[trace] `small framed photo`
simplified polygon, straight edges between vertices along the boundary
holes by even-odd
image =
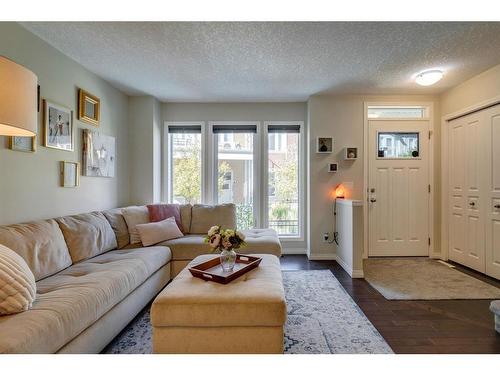
[[[44,100],[43,103],[44,145],[45,147],[67,151],[73,151],[74,147],[73,126],[73,113],[69,108]]]
[[[61,187],[77,187],[79,184],[79,162],[73,162],[61,161],[60,163]]]
[[[95,126],[99,126],[100,114],[100,99],[93,95],[82,89],[79,89],[79,106],[78,115],[79,120],[89,123]]]
[[[333,151],[333,146],[334,142],[333,138],[329,137],[318,137],[316,140],[316,153],[332,153]]]
[[[336,173],[338,170],[338,163],[329,163],[328,168],[328,172],[332,173]]]
[[[36,150],[36,136],[30,137],[25,137],[13,136],[9,138],[9,147],[10,149],[15,151],[30,152],[35,152]]]

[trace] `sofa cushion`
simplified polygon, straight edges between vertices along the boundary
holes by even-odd
[[[108,221],[101,212],[88,213],[70,216],[62,217],[56,219],[62,231],[72,259],[73,263],[88,259],[117,247],[116,237]]]
[[[57,222],[53,219],[45,220],[7,226],[0,226],[0,243],[14,251],[24,259],[33,273],[37,281],[54,274],[70,266],[72,262],[65,240]]]
[[[259,253],[262,254],[271,254],[277,256],[281,256],[282,250],[278,235],[276,231],[272,229],[253,229],[240,231],[245,235],[245,239],[247,245],[237,250],[238,253],[245,254]],[[172,260],[176,261],[183,260],[191,260],[200,255],[213,253],[213,249],[208,246],[204,241],[204,235],[197,235],[191,234],[183,237],[162,242],[158,245],[168,246],[172,253]]]
[[[208,246],[208,244],[204,243],[204,235],[194,235],[190,234],[182,237],[166,241],[159,243],[159,245],[166,246],[170,248],[172,255],[172,260],[192,260],[197,256],[203,254],[209,254],[213,252],[213,249]]]
[[[28,310],[32,306],[36,293],[35,277],[22,257],[7,247],[0,245],[0,315],[4,315],[17,313]]]
[[[123,216],[121,208],[117,208],[108,210],[102,212],[110,224],[115,234],[118,249],[124,248],[126,246],[130,243],[130,237],[127,225]]]
[[[150,222],[149,217],[149,212],[146,206],[130,206],[122,209],[122,214],[127,224],[128,229],[130,237],[130,244],[140,244],[141,242],[139,233],[136,227],[137,224],[144,224]]]
[[[208,205],[195,204],[192,208],[192,212],[190,232],[192,234],[206,234],[211,227],[215,225],[220,225],[224,228],[236,229],[236,207],[234,204]]]
[[[182,233],[185,233],[182,223],[180,211],[180,205],[176,204],[155,204],[153,205],[147,205],[148,210],[149,214],[149,218],[151,222],[159,222],[167,219],[171,217],[174,218],[178,228]]]
[[[131,250],[115,250],[76,264],[60,273],[37,283],[38,295],[31,309],[22,313],[0,317],[0,353],[54,353],[101,317],[170,260],[170,250],[164,247],[150,247]]]
[[[233,327],[250,326],[281,326],[285,323],[287,314],[280,265],[278,258],[272,255],[260,254],[263,259],[258,267],[226,285],[206,281],[192,277],[188,269],[184,269],[157,297],[153,303],[151,313],[151,320],[153,327],[220,327],[229,326]],[[215,255],[203,255],[193,260],[189,265],[194,265],[211,259]]]
[[[250,229],[241,231],[245,236],[245,242],[248,244],[244,247],[238,249],[238,252],[248,254],[253,253],[272,254],[278,256],[278,257],[282,255],[282,249],[280,241],[277,232],[273,229]]]
[[[192,205],[190,204],[183,204],[185,205],[180,205],[180,209],[181,221],[183,228],[183,233],[187,235],[190,231],[191,222],[192,214]]]

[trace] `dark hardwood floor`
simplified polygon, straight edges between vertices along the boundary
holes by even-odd
[[[363,279],[351,279],[347,273],[334,261],[309,261],[305,255],[285,255],[281,260],[282,270],[316,270],[327,269],[331,271],[392,348],[395,353],[437,353],[460,354],[500,353],[500,334],[495,332],[493,315],[489,310],[490,300],[451,300],[429,301],[393,301],[387,300],[367,282]],[[457,265],[457,269],[491,284],[500,287],[500,282],[463,267]]]

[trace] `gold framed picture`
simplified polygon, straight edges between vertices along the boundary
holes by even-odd
[[[79,106],[78,115],[79,120],[89,123],[95,126],[99,126],[100,114],[100,99],[93,95],[82,89],[79,89]]]
[[[61,161],[60,164],[60,174],[61,178],[60,179],[61,187],[75,187],[79,186],[79,163],[75,162]]]
[[[27,137],[11,136],[13,137],[9,137],[9,147],[11,150],[25,152],[35,152],[36,150],[36,136],[31,137]]]
[[[74,151],[73,122],[73,112],[68,108],[51,102],[47,100],[43,100],[43,113],[44,135],[44,140],[43,144],[45,147],[67,151]]]

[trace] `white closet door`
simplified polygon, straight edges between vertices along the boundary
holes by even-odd
[[[450,130],[450,184],[449,188],[450,196],[450,235],[449,258],[457,262],[479,271],[485,272],[485,233],[484,216],[482,212],[485,201],[485,183],[486,179],[485,158],[485,136],[484,113],[478,112],[449,122]]]
[[[486,110],[485,117],[485,126],[487,134],[487,141],[485,146],[487,155],[484,171],[487,172],[487,187],[485,207],[486,225],[486,273],[491,276],[496,278],[500,278],[500,104],[490,109]]]

